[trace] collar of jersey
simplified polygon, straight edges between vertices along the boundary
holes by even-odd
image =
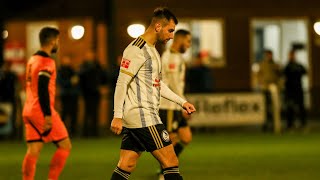
[[[33,55],[37,55],[45,57],[51,57],[44,51],[38,50],[40,51],[38,51]]]
[[[153,46],[156,46],[150,43],[141,36],[138,36],[145,41],[146,41],[146,42],[148,45],[149,46],[155,47]]]

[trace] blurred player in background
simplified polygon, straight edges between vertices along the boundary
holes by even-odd
[[[120,154],[120,159],[111,179],[116,180],[129,179],[130,174],[134,169],[140,156],[143,151],[151,152],[154,157],[158,160],[162,167],[165,179],[170,180],[178,180],[182,179],[179,172],[179,163],[172,144],[170,140],[169,135],[161,121],[159,114],[160,96],[175,102],[191,113],[195,111],[194,106],[170,90],[161,80],[161,72],[162,70],[160,56],[155,47],[156,42],[165,43],[173,38],[173,33],[178,22],[174,14],[166,8],[157,8],[154,12],[150,25],[145,33],[130,43],[124,51],[114,97],[114,118],[111,124],[111,130],[116,134],[120,134],[123,130],[123,136]]]
[[[162,60],[162,74],[163,82],[175,93],[181,97],[184,97],[185,81],[186,67],[184,58],[182,56],[187,50],[191,45],[191,35],[189,31],[185,30],[178,30],[175,34],[171,47],[164,52],[161,58]],[[166,128],[169,133],[176,155],[179,156],[182,151],[186,145],[190,143],[192,139],[192,134],[187,122],[190,117],[181,107],[174,103],[162,97],[161,101],[159,114],[162,121]]]
[[[66,128],[59,115],[54,108],[56,88],[56,67],[54,59],[50,58],[51,54],[57,52],[59,40],[59,30],[51,27],[45,27],[40,32],[39,36],[41,47],[41,49],[32,56],[27,63],[26,76],[26,101],[23,110],[23,119],[26,131],[27,151],[22,164],[23,180],[33,180],[35,175],[37,161],[44,143],[53,142],[57,145],[57,149],[51,160],[48,178],[50,180],[57,180],[63,169],[71,149],[71,143]]]

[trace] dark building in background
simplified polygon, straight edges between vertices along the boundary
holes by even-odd
[[[153,9],[158,6],[168,6],[180,18],[195,18],[199,19],[220,18],[224,20],[226,65],[219,68],[214,68],[215,83],[214,85],[215,91],[251,91],[251,64],[250,49],[251,43],[250,20],[253,18],[271,18],[282,17],[289,18],[304,17],[309,21],[308,32],[309,30],[310,74],[311,111],[315,113],[319,112],[320,102],[320,61],[320,47],[319,42],[320,37],[313,30],[313,23],[320,19],[320,2],[309,0],[301,1],[297,0],[269,1],[245,1],[227,0],[223,1],[211,0],[206,0],[199,2],[190,0],[168,1],[151,1],[137,0],[133,1],[129,0],[93,0],[89,2],[84,0],[72,0],[68,1],[59,0],[55,1],[33,1],[29,5],[23,2],[23,7],[19,7],[19,13],[4,11],[9,14],[4,21],[12,19],[40,19],[74,17],[85,17],[90,16],[98,21],[103,20],[107,25],[107,40],[108,44],[107,59],[107,64],[115,64],[117,55],[121,54],[125,47],[133,39],[127,35],[127,28],[130,24],[139,22],[147,25],[149,20],[147,14],[152,13]]]

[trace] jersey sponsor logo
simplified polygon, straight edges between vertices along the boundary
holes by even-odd
[[[163,130],[161,134],[162,138],[165,142],[169,142],[170,141],[169,134],[166,130]]]
[[[126,69],[128,69],[130,65],[130,63],[131,61],[127,59],[122,58],[121,64],[121,68],[122,67]]]
[[[154,82],[153,85],[153,87],[160,87],[160,83],[161,79],[157,77]]]
[[[172,64],[169,64],[169,68],[170,70],[174,70],[176,66],[174,63],[170,63]]]

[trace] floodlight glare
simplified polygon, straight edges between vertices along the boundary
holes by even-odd
[[[314,25],[314,30],[319,36],[320,34],[320,22],[316,22]]]
[[[73,39],[77,40],[81,39],[84,35],[85,30],[83,26],[79,25],[76,25],[72,27],[71,30],[71,35]]]
[[[134,38],[136,38],[143,34],[145,32],[145,28],[144,25],[140,24],[133,24],[129,26],[128,25],[127,31],[130,36]]]

